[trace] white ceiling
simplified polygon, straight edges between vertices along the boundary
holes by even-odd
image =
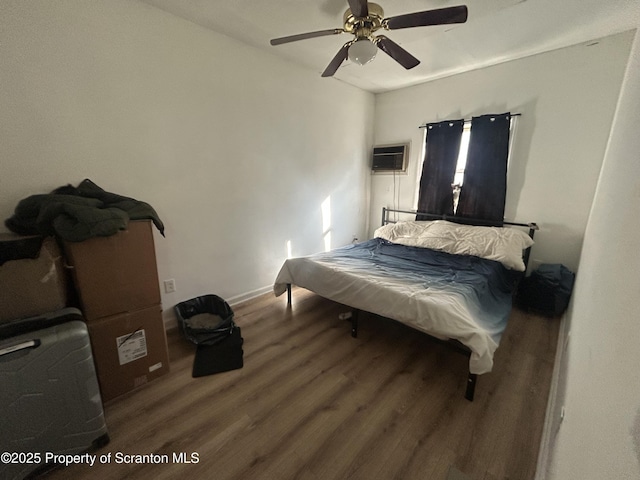
[[[384,92],[521,57],[587,41],[637,27],[640,23],[639,0],[474,0],[466,2],[469,12],[468,21],[463,24],[415,28],[383,32],[420,60],[421,64],[407,71],[381,51],[369,65],[361,66],[345,61],[333,78],[325,78],[326,82],[339,80],[371,92]],[[352,36],[347,33],[304,40],[274,47],[269,44],[269,39],[301,33],[342,27],[342,17],[348,6],[345,0],[141,0],[146,3],[205,27],[310,68],[320,75],[338,51]],[[465,0],[377,0],[388,17],[425,10],[465,4]]]

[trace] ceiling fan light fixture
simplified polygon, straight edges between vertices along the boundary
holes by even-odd
[[[348,54],[348,58],[353,62],[360,65],[365,65],[375,58],[378,48],[369,38],[359,38],[349,47]]]

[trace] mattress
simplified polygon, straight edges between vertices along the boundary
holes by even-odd
[[[399,245],[380,238],[313,255],[285,260],[273,286],[276,297],[285,292],[288,284],[300,286],[339,303],[396,320],[440,339],[456,339],[471,350],[469,365],[470,373],[479,374],[490,372],[493,365],[493,356],[506,327],[512,304],[513,289],[519,273],[507,269],[499,262],[468,255],[457,255],[425,248]]]

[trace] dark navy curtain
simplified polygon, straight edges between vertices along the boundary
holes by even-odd
[[[463,182],[455,216],[485,220],[490,224],[501,225],[504,219],[506,192],[507,164],[509,146],[510,112],[497,115],[485,115],[472,118],[469,146]]]
[[[464,124],[464,120],[460,119],[427,125],[426,152],[421,176],[417,211],[439,215],[453,215],[453,193],[451,184],[453,183]],[[428,219],[417,214],[416,220]]]

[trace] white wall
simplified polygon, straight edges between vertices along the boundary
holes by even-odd
[[[640,36],[636,35],[613,125],[587,228],[571,307],[568,316],[571,327],[569,346],[562,365],[563,379],[556,405],[565,407],[565,418],[559,428],[548,478],[560,480],[607,479],[640,479],[640,350],[638,346],[640,331],[638,300],[640,296],[640,186],[640,136],[637,129],[640,124]]]
[[[583,236],[601,165],[633,33],[628,32],[599,40],[517,60],[376,96],[374,144],[385,144],[410,140],[412,144],[409,173],[405,176],[396,176],[396,194],[399,190],[399,200],[393,201],[393,180],[391,176],[373,176],[370,221],[371,229],[380,224],[381,207],[396,205],[401,208],[412,208],[415,203],[415,185],[419,178],[417,171],[421,161],[423,132],[418,126],[427,122],[509,111],[522,113],[517,122],[509,173],[505,219],[525,222],[536,221],[540,226],[531,260],[564,264],[573,270],[577,268]]]
[[[175,278],[178,292],[163,296],[163,307],[170,310],[176,302],[206,293],[216,293],[228,299],[241,298],[269,287],[286,255],[285,243],[290,239],[294,256],[324,249],[321,203],[331,197],[332,246],[349,243],[354,234],[362,238],[366,233],[369,179],[367,153],[372,143],[373,95],[302,68],[144,4],[129,0],[66,1],[30,0],[2,0],[0,8],[0,218],[9,218],[19,199],[89,177],[104,189],[143,200],[154,206],[166,225],[166,238],[155,236],[160,279]]]

